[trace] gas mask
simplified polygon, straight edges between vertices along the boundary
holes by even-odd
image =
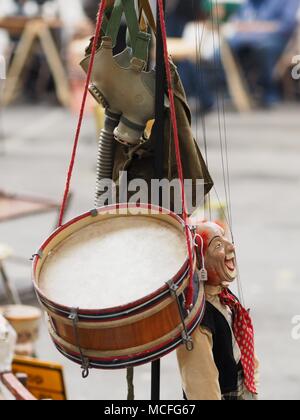
[[[146,29],[142,30],[135,6],[135,2],[131,0],[115,0],[109,21],[105,16],[102,33],[106,35],[102,38],[102,43],[97,52],[92,73],[90,91],[97,101],[104,105],[109,114],[119,115],[119,122],[113,133],[116,140],[127,145],[136,145],[141,141],[148,121],[154,118],[155,112],[155,71],[146,72],[149,54],[149,47],[152,36]],[[123,16],[125,16],[128,29],[128,39],[130,46],[119,55],[113,56],[113,49],[116,44],[117,37]],[[144,0],[139,3],[143,6],[139,11],[139,15],[144,9],[153,31],[155,31],[155,23],[149,2]],[[87,73],[91,56],[87,56],[80,65]]]
[[[127,145],[137,145],[142,139],[148,121],[155,118],[155,79],[156,75],[154,70],[148,72],[144,71],[146,62],[134,56],[131,48],[127,48],[119,55],[113,56],[113,44],[112,39],[108,37],[104,37],[95,58],[95,62],[92,74],[92,83],[90,86],[90,91],[97,101],[103,105],[111,114],[119,115],[119,124],[114,130],[114,136],[117,141]],[[82,68],[87,72],[90,60],[88,55],[81,64]]]
[[[134,2],[130,0],[116,0],[109,19],[105,16],[102,28],[102,41],[97,51],[91,77],[90,92],[94,97],[105,109],[105,123],[100,135],[97,172],[96,204],[103,191],[102,182],[112,178],[115,148],[115,140],[124,145],[131,148],[138,145],[143,141],[145,129],[148,121],[155,118],[155,95],[156,75],[155,71],[146,71],[148,65],[149,47],[152,36],[145,28],[141,28]],[[128,47],[120,54],[114,56],[113,53],[123,14],[125,16],[128,29]],[[148,0],[144,0],[140,2],[146,15],[153,33],[156,32],[155,23]],[[91,56],[91,45],[86,52],[86,56],[81,64],[84,71],[88,72]]]

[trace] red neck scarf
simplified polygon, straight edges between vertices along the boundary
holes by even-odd
[[[254,330],[252,321],[249,313],[231,293],[225,288],[222,293],[219,295],[221,303],[225,306],[227,305],[232,311],[234,315],[233,330],[235,338],[241,351],[241,361],[245,377],[245,386],[250,392],[256,394],[257,392],[255,381],[255,359],[254,336]]]

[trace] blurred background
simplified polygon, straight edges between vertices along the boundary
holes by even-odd
[[[300,0],[166,0],[169,48],[183,81],[193,116],[193,129],[216,185],[211,200],[217,212],[224,207],[232,217],[244,295],[247,305],[251,307],[256,326],[257,351],[261,362],[261,399],[300,399],[300,341],[292,334],[294,317],[300,314],[300,270],[298,264],[300,218],[299,119],[300,82]],[[0,126],[0,300],[2,307],[14,301],[37,307],[32,288],[30,257],[56,225],[85,80],[85,76],[79,65],[94,29],[98,0],[0,0],[0,69],[1,91]],[[42,321],[37,342],[20,341],[19,353],[36,354],[39,359],[63,364],[67,391],[69,399],[126,399],[126,378],[124,372],[93,372],[87,381],[81,380],[80,369],[62,358],[55,350],[46,331],[46,324]],[[103,112],[90,97],[85,117],[67,216],[71,218],[93,207],[96,177],[97,137],[103,122]],[[175,357],[171,355],[162,361],[162,399],[181,399],[181,388]],[[150,399],[150,367],[146,366],[136,369],[136,399]],[[120,34],[117,50],[121,51],[124,45],[124,27]]]

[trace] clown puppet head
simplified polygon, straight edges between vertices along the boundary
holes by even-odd
[[[203,263],[207,272],[208,277],[207,284],[214,286],[227,286],[235,280],[237,276],[236,257],[234,245],[227,239],[224,229],[218,224],[211,222],[203,222],[197,225],[197,233],[196,240],[198,247],[203,250],[203,255],[204,259]]]

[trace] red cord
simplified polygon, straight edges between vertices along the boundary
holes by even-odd
[[[172,84],[171,69],[169,58],[167,43],[167,35],[163,4],[163,0],[158,0],[160,23],[162,35],[164,51],[164,57],[166,72],[168,87],[168,93],[170,104],[171,118],[175,145],[176,157],[179,179],[180,179],[182,196],[183,217],[185,224],[185,231],[188,251],[190,266],[190,282],[187,291],[186,303],[188,310],[193,302],[193,270],[194,266],[193,255],[193,250],[188,222],[188,217],[184,184],[184,179],[180,148],[175,106],[174,95]]]
[[[84,92],[78,121],[73,149],[70,163],[67,176],[64,194],[60,212],[58,226],[60,227],[62,226],[65,213],[70,190],[70,185],[72,177],[79,141],[83,119],[89,87],[90,82],[98,43],[100,36],[102,25],[104,15],[106,7],[106,0],[102,0],[99,6],[99,10],[94,40],[93,43],[90,62],[88,70]]]
[[[184,184],[184,179],[179,140],[175,106],[173,89],[172,86],[171,69],[168,55],[167,36],[164,13],[162,0],[158,0],[160,20],[163,42],[164,52],[164,56],[168,87],[168,93],[170,102],[171,118],[173,128],[177,165],[181,185],[182,195],[183,218],[185,223],[185,230],[189,257],[190,265],[190,280],[187,295],[187,307],[190,307],[193,301],[193,252],[189,228],[187,221],[187,211]],[[67,176],[63,200],[60,212],[58,227],[62,226],[70,189],[70,185],[72,177],[79,141],[83,119],[91,76],[102,26],[103,19],[106,6],[106,0],[102,0],[99,6],[99,11],[98,15],[95,35],[93,43],[90,62],[80,111],[72,154]]]

